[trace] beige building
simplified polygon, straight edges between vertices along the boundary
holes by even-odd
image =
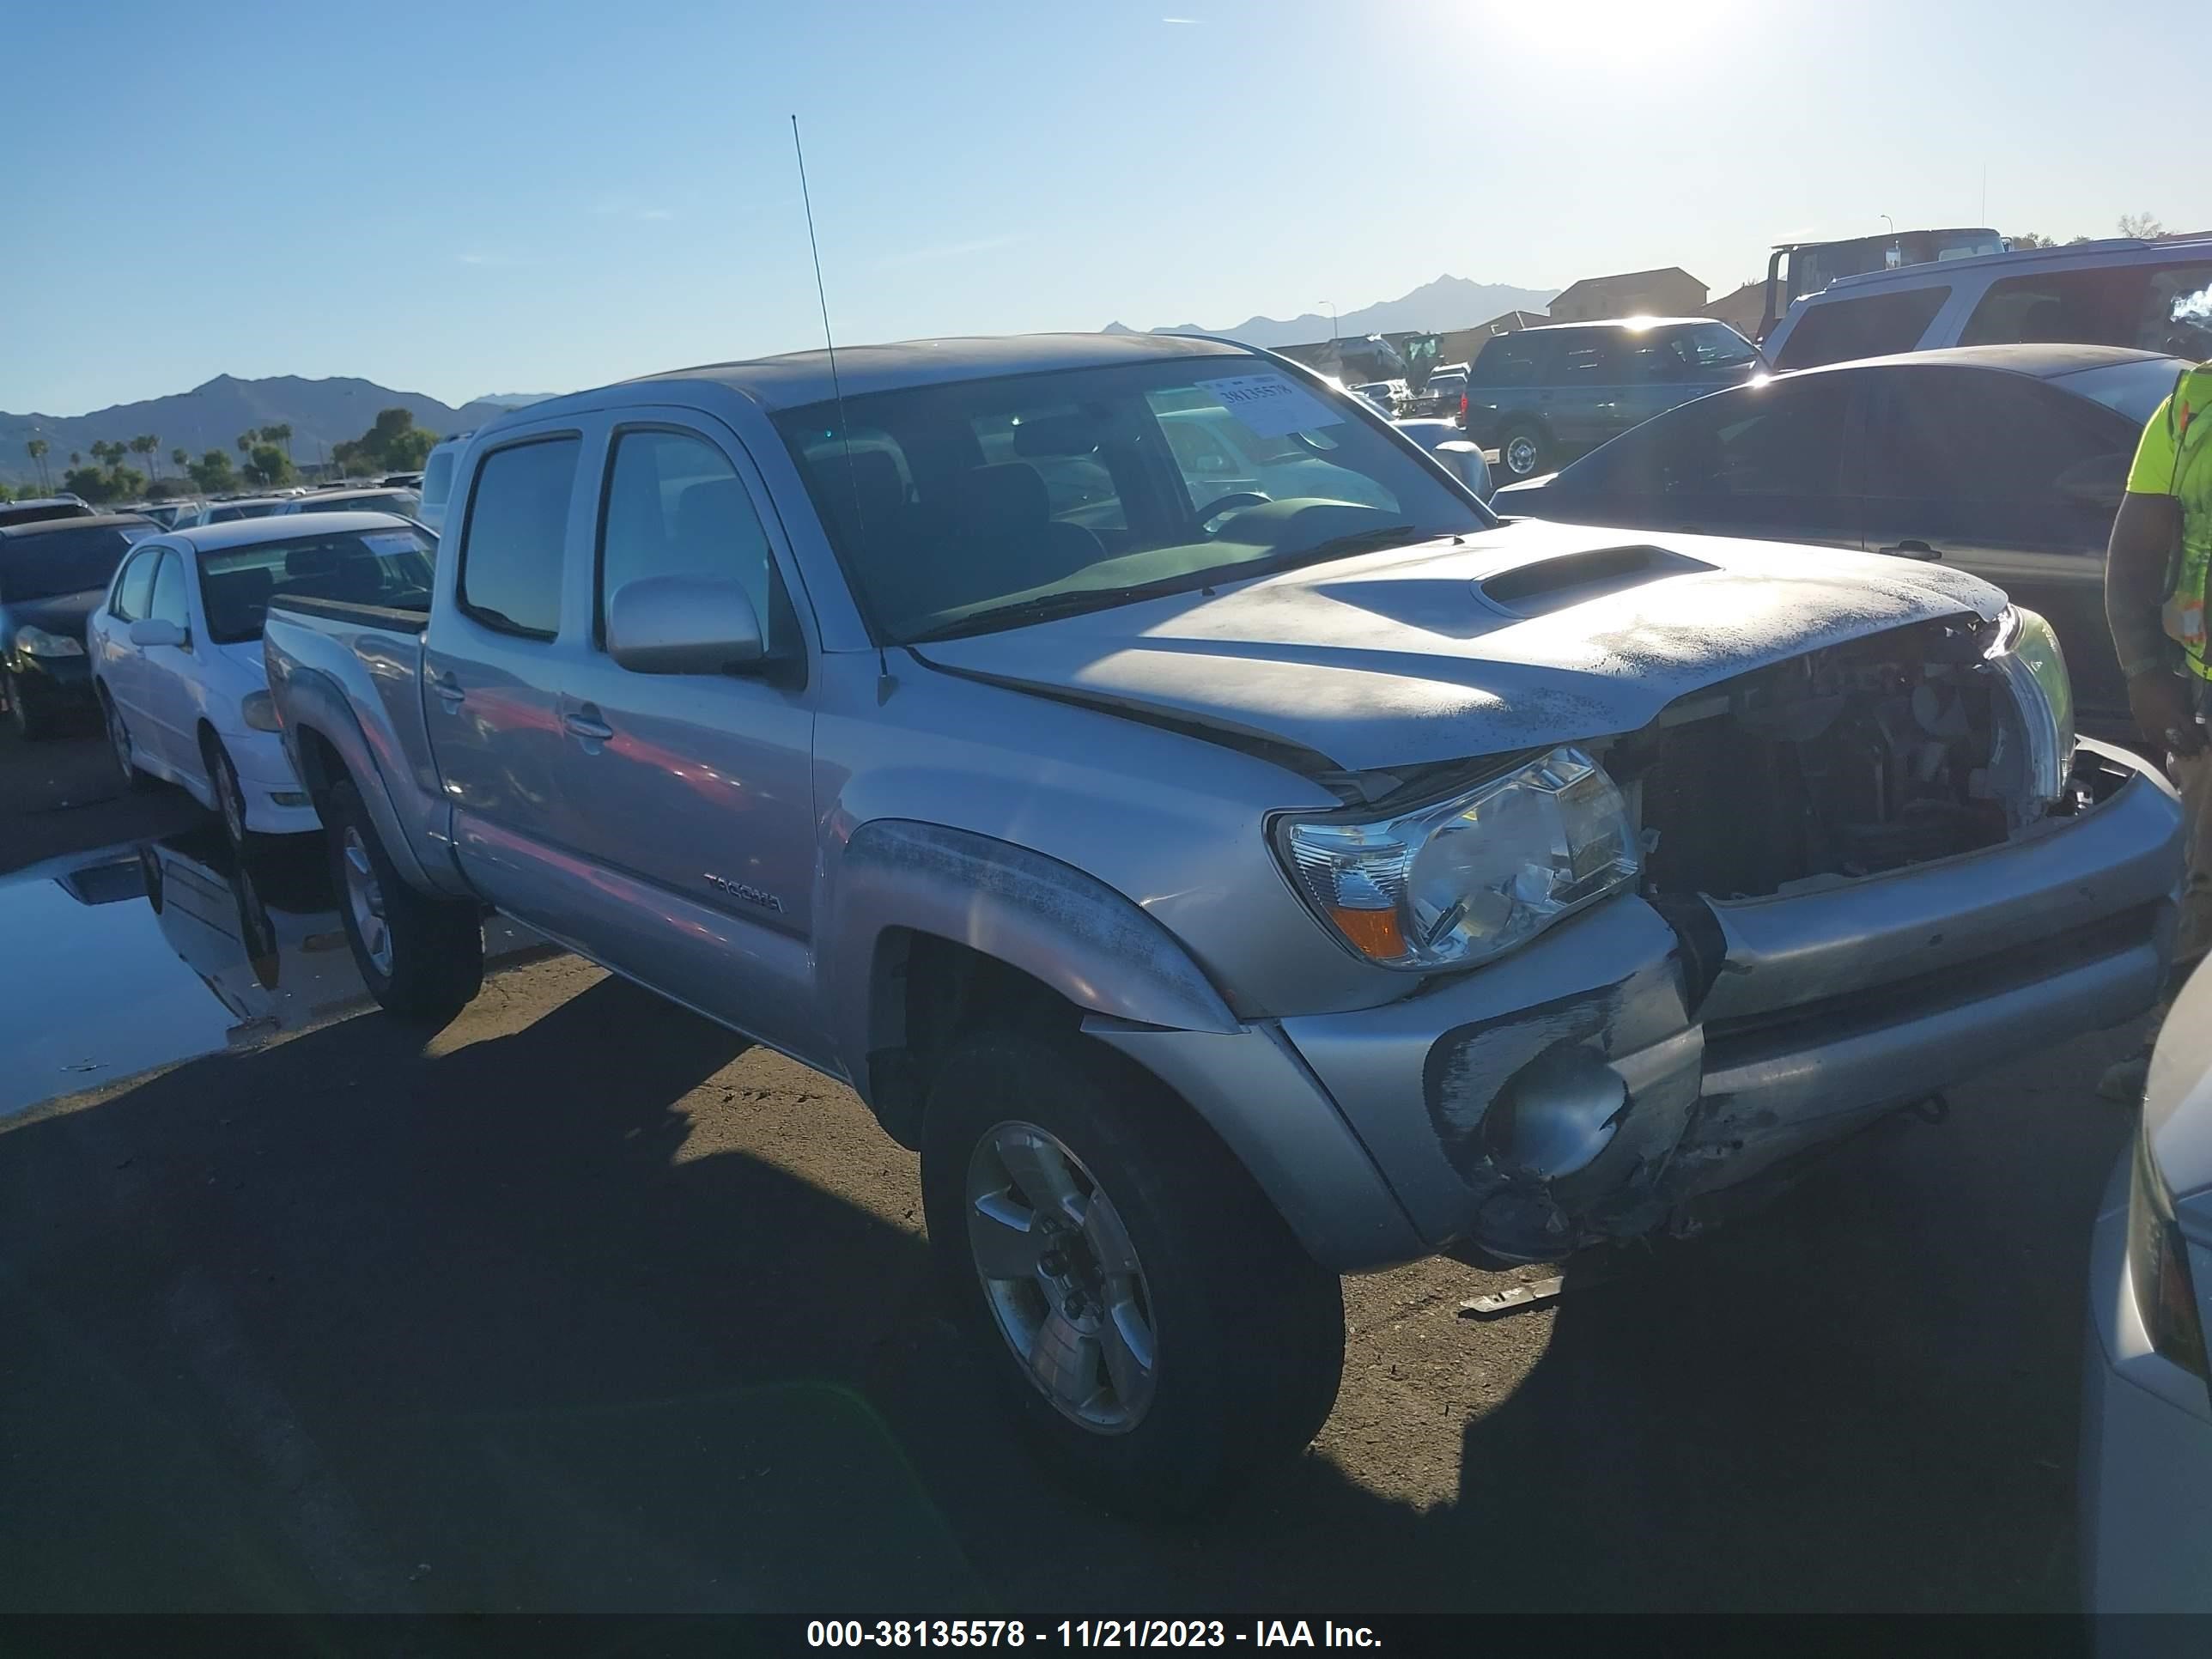
[[[1765,289],[1764,279],[1747,283],[1703,307],[1700,313],[1727,324],[1747,339],[1755,339],[1764,313]]]
[[[1599,320],[1638,315],[1686,316],[1699,314],[1707,304],[1707,286],[1678,266],[1584,279],[1573,284],[1550,303],[1548,321],[1555,323]]]

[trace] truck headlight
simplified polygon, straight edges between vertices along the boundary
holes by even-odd
[[[1516,948],[1556,921],[1635,883],[1640,868],[1638,844],[1619,790],[1587,755],[1562,746],[1454,798],[1380,821],[1285,815],[1273,825],[1278,851],[1303,896],[1340,938],[1362,957],[1383,966],[1416,971],[1475,966]]]
[[[2059,798],[2075,744],[2075,721],[2069,677],[2060,642],[2047,620],[2033,611],[2008,605],[1998,619],[1998,636],[1987,653],[1988,659],[2007,678],[2027,729],[2031,783],[2036,799],[2047,802]]]
[[[82,641],[68,636],[57,635],[33,626],[25,625],[17,630],[14,641],[16,650],[28,655],[44,658],[80,657],[85,654]]]

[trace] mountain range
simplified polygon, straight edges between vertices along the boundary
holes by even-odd
[[[1438,332],[1475,326],[1512,309],[1543,313],[1559,292],[1474,282],[1445,274],[1402,296],[1344,313],[1334,319],[1317,311],[1286,319],[1255,315],[1234,325],[1212,327],[1189,323],[1155,328],[1149,331],[1160,334],[1215,334],[1266,348],[1309,343],[1338,336],[1358,337],[1370,334],[1421,331]],[[1106,333],[1140,332],[1117,321],[1106,325]]]
[[[330,446],[362,436],[382,409],[404,406],[421,426],[443,435],[472,428],[532,398],[527,394],[507,394],[454,408],[426,395],[395,391],[358,378],[307,379],[282,375],[251,380],[222,374],[186,392],[114,406],[74,417],[0,412],[0,479],[16,484],[34,481],[37,471],[25,447],[30,437],[43,436],[50,445],[46,463],[51,483],[58,488],[71,451],[88,456],[94,441],[124,441],[149,432],[159,437],[161,472],[174,472],[168,452],[180,447],[195,459],[210,447],[229,451],[236,461],[235,441],[243,431],[281,424],[291,427],[290,452],[296,463],[313,463]],[[131,457],[130,463],[144,470],[143,458]]]
[[[195,459],[209,447],[232,450],[240,434],[272,425],[289,425],[292,458],[301,464],[313,462],[336,443],[361,437],[382,409],[407,408],[419,425],[443,435],[471,428],[504,412],[556,394],[496,392],[455,408],[422,394],[395,391],[360,378],[306,379],[292,375],[246,380],[224,374],[189,392],[112,407],[75,416],[0,412],[0,482],[18,484],[34,481],[37,471],[24,446],[34,435],[46,439],[49,481],[58,488],[73,451],[88,456],[95,441],[123,441],[149,432],[159,437],[161,471],[173,471],[168,452],[180,447]],[[1255,316],[1222,328],[1188,323],[1154,329],[1161,334],[1221,334],[1263,348],[1299,344],[1330,338],[1413,331],[1443,331],[1476,325],[1510,310],[1543,312],[1558,291],[1474,282],[1446,274],[1401,296],[1330,317],[1314,312],[1287,319]],[[1104,332],[1139,332],[1116,321]]]

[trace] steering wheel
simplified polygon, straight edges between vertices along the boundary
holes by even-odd
[[[1259,492],[1239,491],[1220,496],[1199,510],[1198,517],[1202,526],[1210,535],[1216,532],[1216,520],[1226,517],[1231,512],[1255,506],[1269,504],[1273,498]]]

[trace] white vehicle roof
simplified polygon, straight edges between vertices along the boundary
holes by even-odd
[[[2154,241],[2128,238],[2030,249],[2019,249],[1917,264],[1839,276],[1815,295],[1806,295],[1800,304],[1824,295],[1853,295],[1888,286],[1948,283],[1967,275],[1998,277],[2034,269],[2117,266],[2185,261],[2212,255],[2212,237]]]
[[[420,529],[407,520],[385,512],[335,512],[256,518],[169,531],[158,538],[164,542],[185,545],[196,551],[212,551],[263,544],[298,540],[314,536],[379,529]]]

